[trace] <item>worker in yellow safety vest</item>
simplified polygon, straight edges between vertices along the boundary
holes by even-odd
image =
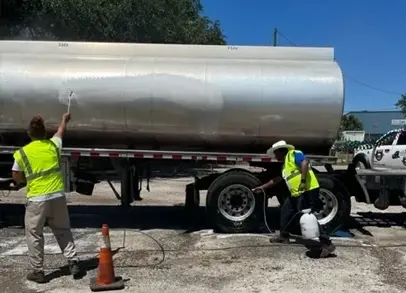
[[[254,188],[254,191],[263,190],[281,182],[285,181],[291,195],[287,197],[282,205],[280,223],[281,227],[280,238],[276,241],[284,243],[289,243],[289,238],[290,234],[287,230],[289,223],[298,212],[311,207],[313,212],[320,210],[319,206],[319,183],[314,173],[309,166],[309,162],[301,151],[295,150],[294,146],[288,144],[284,141],[280,141],[272,145],[267,153],[271,156],[273,154],[278,161],[283,162],[282,172],[282,176],[277,177],[272,179],[268,182],[258,187]],[[319,238],[321,245],[321,252],[320,257],[326,257],[335,251],[335,247],[324,230],[320,225],[320,234]]]
[[[64,184],[63,177],[61,173],[60,154],[62,147],[62,139],[67,125],[71,117],[69,113],[65,113],[57,131],[51,139],[46,139],[46,131],[43,118],[39,116],[33,117],[29,125],[28,134],[32,141],[14,153],[14,164],[12,168],[13,179],[18,184],[26,181],[26,195],[25,228],[29,259],[32,271],[27,276],[28,280],[39,283],[44,283],[49,280],[44,274],[43,266],[44,258],[44,242],[43,229],[46,222],[52,231],[64,255],[68,260],[70,271],[73,276],[77,277],[81,274],[75,246],[70,227],[70,222],[64,190]]]

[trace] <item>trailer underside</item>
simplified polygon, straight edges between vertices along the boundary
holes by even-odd
[[[223,232],[248,232],[257,229],[263,221],[263,196],[257,196],[250,192],[252,188],[267,181],[281,173],[281,164],[264,155],[258,154],[156,151],[111,149],[64,148],[62,154],[62,166],[66,192],[77,192],[87,196],[92,195],[95,184],[105,180],[111,185],[112,192],[124,207],[129,207],[134,201],[141,200],[141,190],[150,188],[149,179],[155,177],[173,177],[180,173],[193,179],[185,187],[185,202],[186,212],[191,223],[196,221],[196,210],[200,204],[200,191],[207,191],[206,206],[209,218],[215,228]],[[332,164],[336,158],[322,156],[314,157],[310,156],[313,165],[324,165],[325,170],[315,169],[320,183],[320,198],[323,208],[317,215],[321,224],[326,226],[329,232],[339,229],[346,221],[350,214],[351,206],[350,198],[355,197],[358,202],[374,203],[385,189],[390,205],[401,204],[399,197],[405,174],[393,172],[389,174],[383,170],[365,171],[356,172],[351,164],[347,170],[333,170]],[[0,153],[0,189],[7,190],[14,188],[11,179],[12,154],[17,147],[1,147]],[[289,194],[285,184],[280,185],[266,191],[268,198],[276,196],[281,204]],[[120,190],[116,190],[111,182],[117,180],[121,182]]]

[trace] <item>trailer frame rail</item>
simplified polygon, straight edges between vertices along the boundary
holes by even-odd
[[[102,157],[117,158],[140,159],[156,159],[179,160],[188,160],[228,162],[275,162],[275,159],[264,154],[254,153],[235,153],[213,152],[174,151],[147,150],[129,149],[117,149],[95,148],[63,148],[61,154],[62,156],[75,158],[80,157]],[[307,155],[310,161],[318,163],[336,163],[336,157],[330,156],[319,156]],[[11,154],[18,150],[20,147],[12,146],[0,146],[0,154]]]

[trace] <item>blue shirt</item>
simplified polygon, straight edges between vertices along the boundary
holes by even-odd
[[[301,163],[305,160],[305,156],[302,152],[298,151],[295,151],[295,152],[294,156],[296,165],[300,168],[301,168]]]

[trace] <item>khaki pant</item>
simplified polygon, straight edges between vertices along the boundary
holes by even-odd
[[[74,243],[72,234],[70,230],[70,221],[65,196],[41,202],[28,201],[26,205],[25,220],[26,239],[28,247],[29,260],[33,271],[43,271],[44,253],[44,242],[43,230],[46,220],[59,245],[65,257],[69,260],[77,260],[75,244]]]

